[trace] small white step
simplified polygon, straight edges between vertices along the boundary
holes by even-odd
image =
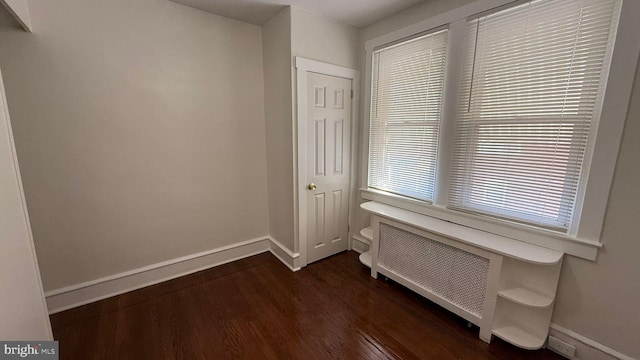
[[[510,343],[519,347],[530,350],[536,350],[542,348],[545,342],[546,337],[537,336],[527,331],[516,326],[505,326],[493,330],[492,332],[493,334]]]
[[[373,240],[373,229],[370,227],[366,227],[368,228],[364,228],[360,231],[360,235],[364,237],[366,239],[372,242]]]
[[[367,252],[360,254],[359,259],[361,263],[370,268],[371,268],[372,263],[372,259],[370,251],[367,251]]]
[[[549,296],[537,293],[528,289],[520,287],[515,287],[513,288],[505,289],[498,292],[498,295],[501,297],[519,304],[532,307],[537,307],[542,308],[550,306],[553,302],[553,298]]]

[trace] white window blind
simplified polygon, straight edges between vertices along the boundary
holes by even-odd
[[[593,140],[600,105],[602,100],[621,2],[616,0],[538,0],[491,14],[469,22],[468,28],[466,65],[462,76],[461,91],[453,152],[448,206],[454,209],[495,216],[566,231],[571,225],[584,171],[585,157]]]
[[[442,30],[377,50],[373,54],[372,95],[371,103],[368,186],[372,188],[432,202],[434,194],[438,140],[443,93],[448,31]]]

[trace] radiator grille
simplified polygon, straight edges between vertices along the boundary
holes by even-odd
[[[471,313],[481,317],[484,303],[489,265],[489,260],[485,258],[386,224],[380,223],[380,244],[378,265],[411,282],[447,300],[461,308]]]

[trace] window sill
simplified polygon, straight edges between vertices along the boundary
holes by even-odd
[[[504,237],[430,217],[381,203],[371,201],[361,204],[361,208],[377,215],[404,223],[415,227],[424,230],[480,248],[506,256],[522,261],[542,265],[554,265],[561,261],[563,252],[553,250]]]
[[[519,242],[538,246],[590,260],[595,260],[599,250],[602,246],[601,242],[578,238],[553,231],[497,219],[483,217],[454,211],[432,204],[373,189],[363,188],[360,196],[365,200],[373,201],[407,213],[422,216],[424,221],[425,226],[434,226],[443,225],[439,221],[446,223],[453,229],[454,227],[476,231],[486,234],[494,234],[515,244]],[[431,232],[437,230],[413,224]]]

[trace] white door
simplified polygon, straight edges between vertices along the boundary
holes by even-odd
[[[307,131],[306,144],[301,144],[299,149],[306,149],[307,188],[306,192],[307,216],[307,264],[348,249],[348,218],[351,121],[351,80],[337,77],[308,72],[307,81],[306,127]]]
[[[45,302],[26,209],[8,112],[1,73],[0,74],[0,250],[0,339],[5,341],[16,340],[52,340],[51,330]]]

